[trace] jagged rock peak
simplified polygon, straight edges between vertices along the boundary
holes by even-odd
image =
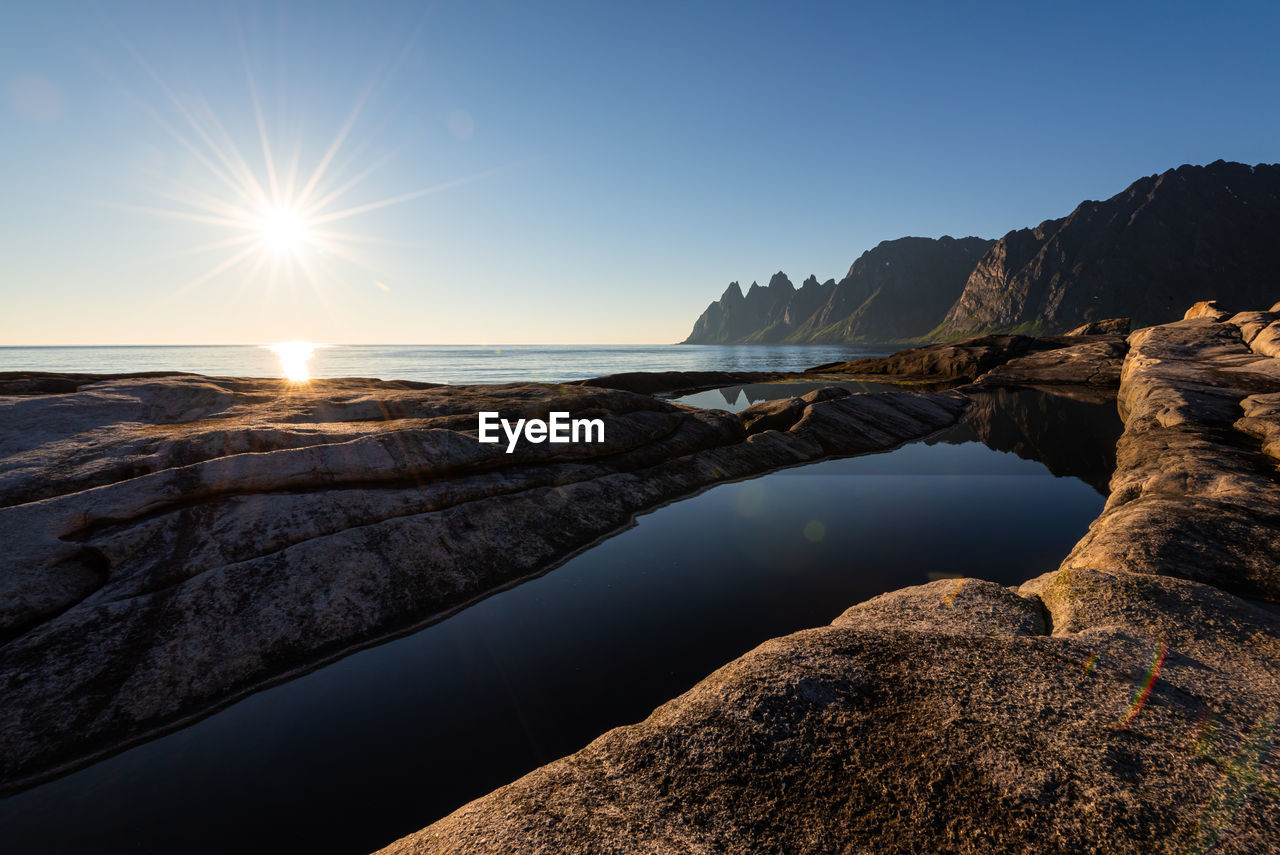
[[[770,289],[784,289],[788,291],[794,291],[795,287],[783,271],[779,271],[772,276],[767,287]]]
[[[740,285],[737,281],[732,281],[721,296],[720,301],[726,301],[735,300],[739,301],[745,299]]]
[[[772,276],[766,288],[754,283],[744,297],[729,294],[708,306],[695,323],[686,343],[704,344],[854,341],[908,341],[936,327],[956,299],[973,267],[993,241],[973,237],[958,239],[948,236],[943,239],[912,237],[884,241],[858,258],[845,280],[838,284],[831,278],[820,284],[812,273],[798,290],[782,270]]]

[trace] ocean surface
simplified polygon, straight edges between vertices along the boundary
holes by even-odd
[[[845,345],[743,345],[737,346],[693,345],[332,345],[317,348],[307,365],[312,378],[366,377],[455,384],[494,383],[521,381],[559,382],[633,371],[689,371],[720,370],[797,371],[825,363],[887,353],[881,350]],[[83,373],[119,373],[149,371],[183,371],[215,376],[284,377],[280,358],[266,346],[228,345],[224,346],[134,346],[0,347],[0,371],[37,371]]]

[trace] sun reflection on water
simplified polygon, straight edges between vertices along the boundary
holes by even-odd
[[[308,363],[314,354],[315,350],[324,346],[305,341],[295,340],[265,346],[275,353],[280,361],[282,372],[287,380],[297,383],[305,383],[311,379]]]

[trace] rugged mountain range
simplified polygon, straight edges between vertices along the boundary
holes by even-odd
[[[775,331],[786,329],[790,318],[796,317],[801,307],[813,304],[816,308],[818,295],[834,286],[833,280],[820,286],[812,276],[798,291],[785,274],[780,271],[771,278],[767,288],[753,282],[745,297],[738,282],[731,282],[719,300],[712,303],[695,324],[687,343],[722,344],[761,341],[780,341],[786,335],[774,335]]]
[[[745,296],[736,282],[699,317],[685,343],[732,343],[901,342],[958,337],[983,332],[1059,332],[1099,318],[1130,316],[1138,326],[1174,321],[1187,304],[1215,298],[1233,305],[1270,305],[1280,296],[1280,268],[1274,250],[1280,243],[1280,165],[1249,165],[1218,161],[1207,166],[1184,166],[1140,179],[1109,200],[1082,202],[1069,216],[1011,232],[998,240],[907,237],[882,243],[855,260],[844,280],[820,284],[811,276],[798,291],[781,272],[764,289],[754,283]]]
[[[686,343],[716,344],[733,343],[790,343],[909,340],[925,335],[938,326],[965,287],[968,275],[993,241],[970,237],[957,240],[947,236],[938,239],[907,237],[883,242],[856,259],[840,283],[830,279],[821,284],[811,275],[797,290],[784,273],[774,274],[766,288],[754,283],[744,296],[737,282],[731,284],[719,301],[712,303],[696,323]]]

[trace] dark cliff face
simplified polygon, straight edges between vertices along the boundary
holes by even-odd
[[[935,328],[959,296],[975,264],[994,242],[970,236],[959,240],[945,236],[939,239],[908,237],[881,243],[858,258],[842,281],[835,286],[825,304],[792,334],[791,341],[830,343],[848,341],[903,341],[923,336]]]
[[[970,237],[965,239],[908,237],[882,243],[856,260],[840,284],[830,280],[821,284],[811,275],[797,291],[783,273],[775,274],[766,289],[754,284],[745,296],[735,283],[699,317],[686,343],[716,344],[731,343],[888,342],[912,339],[930,332],[940,323],[964,287],[968,275],[993,241]]]
[[[1187,165],[1139,180],[1110,200],[1082,202],[1068,217],[1006,234],[979,262],[938,332],[943,335],[1021,328],[1030,332],[1056,332],[1099,318],[1131,316],[1136,327],[1179,319],[1187,305],[1216,297],[1234,305],[1271,305],[1280,291],[1280,273],[1273,250],[1280,240],[1280,165],[1250,166],[1219,161],[1203,167]]]

